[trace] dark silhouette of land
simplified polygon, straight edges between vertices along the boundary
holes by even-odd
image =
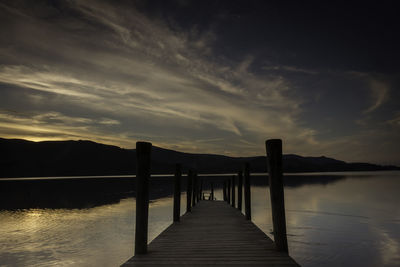
[[[6,139],[0,138],[0,177],[32,177],[65,176],[106,175],[124,175],[136,173],[136,154],[134,149],[123,149],[116,146],[106,145],[88,141],[54,141],[34,142],[17,139]],[[235,173],[242,167],[245,162],[250,162],[251,172],[266,172],[266,156],[246,157],[232,157],[208,154],[193,154],[174,151],[153,146],[152,153],[152,173],[157,174],[174,173],[175,163],[181,163],[184,172],[193,167],[200,173]],[[283,172],[319,172],[354,171],[400,170],[398,166],[384,166],[366,163],[350,163],[326,157],[304,157],[290,154],[283,156]]]
[[[136,196],[135,179],[131,177],[98,178],[84,177],[91,175],[131,175],[136,173],[136,151],[88,141],[56,141],[36,142],[14,139],[4,139],[0,138],[0,209],[47,208],[86,208],[118,202],[123,198]],[[245,162],[250,162],[251,173],[266,172],[266,157],[230,157],[218,155],[202,154],[191,154],[153,147],[152,152],[151,173],[174,174],[176,162],[182,163],[183,174],[186,175],[189,168],[194,168],[200,173],[235,173],[242,168]],[[348,171],[399,170],[394,166],[384,166],[362,163],[349,163],[324,157],[303,157],[295,155],[284,155],[283,160],[283,167],[285,172],[338,171]],[[336,174],[334,175],[292,175],[283,177],[285,186],[294,187],[306,184],[328,184],[346,178],[345,175]],[[172,195],[173,190],[172,177],[166,178],[151,178],[150,200]],[[211,180],[213,181],[215,189],[222,188],[222,177],[205,177],[204,182],[204,190],[209,190]],[[264,186],[268,184],[267,176],[255,176],[251,180],[252,186]],[[75,179],[59,179],[55,178],[31,180],[27,179],[17,179],[23,177],[53,177],[55,176],[83,176]],[[182,181],[182,191],[186,186],[186,176]],[[15,179],[1,179],[6,177],[19,177]]]

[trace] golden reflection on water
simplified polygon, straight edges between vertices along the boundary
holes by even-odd
[[[120,264],[132,253],[133,235],[128,233],[133,233],[134,205],[133,199],[126,199],[117,204],[103,206],[90,209],[60,209],[56,210],[48,209],[37,209],[13,211],[0,211],[0,258],[1,266],[96,266],[100,263],[104,266],[114,266],[118,263]]]
[[[398,205],[400,198],[398,191],[400,183],[400,176],[381,175],[377,175],[367,178],[348,178],[324,185],[316,184],[285,188],[285,198],[289,252],[302,266],[396,266],[400,260],[400,211]],[[36,209],[12,211],[0,211],[0,266],[119,266],[133,255],[134,248],[135,200],[130,198],[121,200],[118,204],[105,205],[88,209]],[[272,222],[268,187],[252,186],[252,220],[266,233],[272,238]],[[172,197],[167,197],[151,201],[149,212],[149,242],[172,223]],[[181,204],[181,215],[186,212],[186,196],[182,193]],[[215,195],[218,199],[222,199],[222,191],[216,188]]]

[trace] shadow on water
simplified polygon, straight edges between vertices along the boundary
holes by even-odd
[[[17,179],[0,180],[0,209],[5,210],[9,210],[35,208],[51,208],[55,209],[59,208],[76,209],[89,208],[109,204],[118,203],[122,199],[135,196],[135,177],[112,177],[90,178],[80,177],[71,179],[65,178],[61,179],[57,178],[35,179]],[[285,177],[285,186],[290,187],[297,187],[309,184],[329,184],[346,178],[346,175],[290,175]],[[172,195],[173,190],[172,177],[152,177],[150,180],[150,199],[156,199]],[[216,189],[222,188],[222,181],[230,177],[202,177],[204,191],[210,191],[211,181]],[[254,176],[251,180],[252,185],[268,185],[268,176]],[[184,175],[182,181],[182,191],[186,191],[186,180]]]

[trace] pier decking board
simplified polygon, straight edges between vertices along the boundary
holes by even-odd
[[[225,202],[221,201],[201,201],[192,208],[192,212],[186,214],[180,218],[180,222],[175,223],[170,226],[151,242],[148,247],[148,253],[145,255],[137,255],[128,260],[122,267],[137,266],[299,266],[292,258],[285,253],[276,251],[273,241],[268,237],[255,225],[250,221],[246,220],[242,213],[232,207]]]

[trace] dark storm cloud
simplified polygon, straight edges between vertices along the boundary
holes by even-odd
[[[319,4],[249,1],[2,1],[0,5],[0,21],[2,25],[0,37],[0,132],[3,137],[20,137],[34,140],[79,138],[88,139],[130,147],[139,139],[151,140],[158,145],[188,151],[223,153],[235,155],[263,154],[263,140],[272,136],[285,139],[285,152],[307,155],[328,155],[351,161],[360,160],[380,162],[395,162],[398,154],[393,148],[400,147],[395,137],[399,130],[398,121],[400,109],[398,102],[398,46],[397,21],[390,4],[377,6],[342,6],[332,3]],[[387,140],[373,155],[366,153],[368,147],[382,138]]]

